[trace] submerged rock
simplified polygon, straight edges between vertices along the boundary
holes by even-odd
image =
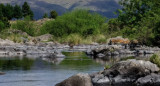
[[[59,83],[54,86],[93,86],[91,82],[91,79],[89,75],[87,74],[79,73],[79,74],[71,76],[71,77],[65,80],[60,83]]]
[[[0,75],[4,75],[5,73],[4,72],[0,72]]]

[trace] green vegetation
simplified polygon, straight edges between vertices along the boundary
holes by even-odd
[[[95,13],[93,13],[93,14],[86,10],[74,10],[74,11],[67,13],[61,16],[59,16],[53,21],[48,22],[42,27],[44,28],[52,34],[57,37],[61,37],[72,34],[77,33],[83,36],[86,36],[95,34],[99,34],[100,32],[99,30],[101,26],[106,20],[107,19]]]
[[[50,12],[50,18],[51,18],[55,19],[58,15],[58,13],[57,12],[53,10],[53,11]]]
[[[31,9],[30,8],[30,7],[27,2],[24,2],[23,6],[22,7],[22,12],[24,17],[29,16],[30,16],[30,17],[32,20],[34,15]]]
[[[48,14],[46,13],[44,13],[43,18],[48,18]]]
[[[111,68],[111,65],[107,64],[105,65],[105,69],[107,69]]]
[[[156,54],[154,54],[151,58],[150,56],[150,61],[155,64],[159,67],[160,67],[160,57]]]
[[[3,31],[6,27],[10,27],[8,20],[15,18],[18,19],[22,19],[22,20],[17,20],[16,23],[11,23],[11,28],[9,29],[17,29],[22,31],[25,32],[31,36],[37,36],[49,33],[53,35],[53,39],[51,40],[56,41],[62,43],[67,43],[71,45],[84,44],[89,44],[95,42],[102,43],[106,43],[107,38],[109,38],[119,36],[125,37],[131,39],[129,40],[133,40],[137,39],[138,40],[140,44],[158,46],[160,46],[160,1],[158,0],[121,0],[119,5],[122,5],[122,9],[118,9],[116,13],[117,13],[118,17],[107,20],[108,19],[96,13],[91,12],[87,10],[77,9],[59,16],[58,15],[56,11],[51,11],[50,14],[51,21],[46,21],[45,23],[41,23],[37,24],[32,20],[33,18],[33,13],[30,8],[27,2],[23,3],[22,9],[20,6],[16,5],[14,7],[9,4],[4,5],[0,3],[0,31]],[[46,12],[43,17],[44,18],[48,18],[48,14]],[[26,20],[26,16],[30,16],[30,20]]]
[[[0,32],[5,29],[10,27],[9,19],[10,20],[14,19],[12,18],[21,19],[23,17],[30,16],[32,20],[33,18],[33,13],[30,8],[28,4],[27,3],[26,1],[21,9],[21,7],[17,5],[13,6],[9,4],[3,5],[5,4],[0,4]]]
[[[12,24],[12,28],[15,29],[21,30],[21,31],[25,32],[31,36],[35,36],[35,32],[36,32],[33,26],[35,24],[31,21],[30,20],[30,16],[26,16],[24,20],[23,21],[21,20],[17,20],[15,24]]]
[[[19,19],[23,17],[23,15],[21,7],[17,5],[15,5],[14,10],[14,18]]]

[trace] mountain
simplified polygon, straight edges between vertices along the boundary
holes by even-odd
[[[35,17],[33,18],[37,19],[42,18],[42,17],[44,13],[48,13],[52,10],[56,10],[58,13],[60,15],[68,11],[70,11],[77,8],[82,8],[91,10],[93,12],[97,12],[109,18],[112,18],[117,16],[112,12],[114,12],[118,9],[121,8],[119,4],[118,3],[119,0],[0,0],[0,3],[5,3],[3,4],[9,3],[13,5],[18,4],[18,5],[22,5],[25,1],[27,1],[33,11],[35,15]]]

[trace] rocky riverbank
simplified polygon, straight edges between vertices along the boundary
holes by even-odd
[[[92,55],[90,56],[101,58],[101,57],[110,56],[117,56],[128,55],[132,56],[139,55],[143,55],[157,53],[155,52],[160,51],[160,48],[156,47],[139,46],[139,47],[132,48],[128,45],[115,45],[101,44],[93,43],[95,44],[85,45],[80,45],[70,46],[68,45],[51,42],[35,42],[37,43],[32,42],[20,43],[15,43],[12,41],[5,39],[7,40],[0,39],[0,55],[1,57],[8,56],[26,56],[39,57],[43,56],[54,55],[59,57],[63,56],[62,57],[65,55],[62,55],[61,51],[82,51],[86,52],[87,55]]]
[[[68,49],[69,47],[70,46],[60,44],[56,44],[52,42],[48,42],[44,43],[41,42],[36,44],[26,44],[14,43],[13,41],[7,40],[2,40],[1,38],[0,43],[0,57],[10,56],[14,57],[12,56],[28,56],[37,57],[41,56],[41,57],[45,56],[54,55],[58,57],[62,57],[64,56],[61,52],[61,50]]]
[[[123,55],[122,56],[126,55],[135,56],[142,55],[153,54],[159,51],[160,51],[160,48],[156,47],[140,46],[132,48],[131,49],[130,45],[100,45],[94,48],[91,48],[86,51],[86,54],[92,56],[96,58],[102,58],[108,56],[119,56]]]
[[[160,70],[156,65],[148,61],[138,60],[130,59],[132,60],[122,61],[117,63],[110,68],[97,73],[91,74],[80,74],[74,75],[71,77],[65,80],[60,83],[59,83],[55,86],[130,86],[159,86],[160,84],[160,74],[159,70]]]

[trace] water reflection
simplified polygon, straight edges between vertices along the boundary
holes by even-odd
[[[32,59],[30,59],[26,57],[20,58],[21,57],[16,57],[12,58],[14,57],[10,58],[8,58],[4,57],[6,58],[1,58],[0,61],[0,69],[3,70],[30,70],[34,62],[34,60]]]
[[[90,58],[83,52],[65,52],[62,54],[66,55],[66,58],[65,59],[61,61],[59,65],[60,65],[69,69],[74,69],[74,68],[82,70],[83,68],[83,70],[87,69],[91,67],[95,67],[100,65],[94,61]]]

